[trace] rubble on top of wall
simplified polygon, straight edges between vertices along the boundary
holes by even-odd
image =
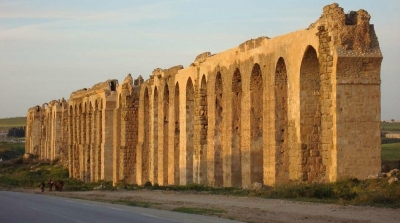
[[[336,3],[325,6],[323,9],[323,13],[317,21],[311,24],[307,29],[308,30],[312,29],[316,27],[321,31],[327,30],[333,37],[334,45],[339,46],[345,51],[368,52],[370,48],[374,46],[375,41],[371,40],[370,32],[374,32],[373,26],[369,24],[371,17],[366,10],[361,9],[357,11],[351,11],[346,14],[343,9]]]
[[[196,56],[195,60],[190,66],[192,67],[197,66],[206,61],[207,58],[213,56],[211,53],[212,52],[204,52],[202,53],[197,56]]]
[[[141,85],[144,81],[143,77],[142,77],[140,74],[138,78],[134,80],[134,85],[137,86]]]
[[[130,73],[125,77],[125,78],[122,83],[121,86],[121,88],[127,90],[131,93],[131,92],[133,85],[134,81]]]
[[[181,65],[177,65],[172,67],[171,67],[167,69],[158,68],[154,69],[151,76],[149,77],[152,78],[157,77],[158,79],[167,77],[171,75],[175,74],[180,70],[185,68]]]
[[[174,74],[175,74],[180,70],[185,68],[181,65],[177,65],[175,66],[174,66],[164,70],[165,77],[166,76],[171,75]]]
[[[70,98],[74,98],[79,97],[86,96],[94,94],[96,94],[100,91],[110,91],[110,85],[114,85],[114,87],[115,89],[118,85],[118,80],[116,79],[110,79],[106,81],[98,83],[92,86],[92,88],[85,88],[75,91],[71,93]]]
[[[164,70],[161,68],[157,68],[155,69],[154,69],[151,75],[156,77],[159,78],[163,77],[164,75]]]
[[[253,49],[259,47],[263,45],[264,41],[266,41],[271,38],[266,36],[262,36],[255,39],[252,39],[248,40],[243,43],[239,45],[240,52],[245,52],[245,51]]]

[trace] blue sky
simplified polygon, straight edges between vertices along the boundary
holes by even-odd
[[[167,68],[177,65],[189,66],[198,54],[207,51],[218,53],[237,46],[244,41],[262,36],[274,37],[305,28],[320,17],[324,6],[334,1],[317,0],[313,1],[272,1],[266,0],[230,1],[186,0],[164,1],[151,0],[143,1],[127,1],[79,0],[57,1],[53,0],[7,1],[0,0],[0,118],[26,116],[27,110],[31,107],[62,98],[68,99],[71,92],[83,88],[91,88],[94,84],[111,79],[118,79],[121,83],[127,74],[131,73],[134,78],[141,74],[146,80],[155,68]],[[346,12],[364,9],[371,15],[371,23],[374,24],[384,58],[381,72],[382,86],[382,119],[400,119],[400,60],[400,0],[375,1],[363,0],[352,1],[336,1]]]

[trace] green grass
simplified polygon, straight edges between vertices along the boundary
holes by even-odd
[[[383,144],[382,143],[382,147],[381,158],[383,160],[400,160],[400,142],[397,143]]]
[[[400,143],[400,138],[388,138],[382,137],[381,139],[381,143],[383,147],[383,144],[398,143]]]
[[[219,215],[223,213],[226,213],[226,211],[221,209],[217,209],[199,208],[181,207],[171,210],[177,212],[192,214],[203,215]]]
[[[9,131],[7,130],[13,127],[21,127],[26,126],[26,117],[14,117],[12,118],[1,118],[0,121],[0,131]]]
[[[16,143],[0,142],[0,158],[4,161],[5,161],[20,157],[25,153],[25,144],[23,143]]]
[[[0,127],[18,127],[25,126],[26,124],[26,117],[16,117],[12,118],[4,118],[0,119]]]
[[[396,122],[398,123],[381,122],[381,124],[382,130],[389,131],[400,131],[400,123]]]
[[[151,206],[149,202],[136,201],[122,199],[115,201],[111,202],[111,203],[116,204],[120,204],[130,206],[141,207],[145,208],[149,208]]]
[[[0,186],[7,187],[14,187],[35,188],[39,187],[40,182],[44,181],[46,182],[50,179],[56,180],[60,180],[64,181],[63,191],[89,191],[100,184],[105,185],[107,189],[112,189],[112,182],[101,182],[85,183],[77,179],[69,178],[68,170],[60,165],[56,162],[51,163],[47,162],[42,162],[24,163],[21,157],[6,161],[0,162]]]

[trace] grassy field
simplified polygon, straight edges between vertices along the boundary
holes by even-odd
[[[25,150],[25,144],[23,143],[14,143],[0,142],[0,158],[4,161],[5,161],[20,157],[24,154]]]
[[[0,131],[9,131],[7,130],[13,127],[22,127],[26,125],[26,117],[15,117],[13,118],[4,118],[0,119]]]
[[[390,160],[388,161],[396,160],[400,160],[400,142],[398,143],[396,143],[382,144],[382,149],[381,156],[382,160]]]
[[[398,123],[391,123],[385,122],[381,122],[381,126],[383,131],[400,131],[400,123],[396,122]]]

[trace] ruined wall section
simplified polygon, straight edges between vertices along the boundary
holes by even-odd
[[[40,106],[33,107],[28,110],[27,119],[26,137],[25,152],[28,153],[38,155],[38,158],[44,160],[51,160],[60,159],[61,163],[66,167],[68,166],[67,148],[65,143],[68,139],[64,135],[69,132],[65,127],[65,117],[63,120],[64,113],[66,110],[66,101],[63,99],[59,100],[53,100]]]
[[[382,56],[373,26],[369,23],[370,15],[364,10],[352,11],[346,15],[337,4],[324,7],[324,15],[321,19],[326,20],[326,26],[319,28],[329,36],[327,40],[331,40],[329,51],[334,52],[327,56],[326,72],[332,72],[332,89],[333,95],[331,115],[327,117],[327,125],[322,127],[331,126],[331,118],[333,123],[333,128],[324,135],[325,141],[333,139],[334,146],[329,159],[333,162],[325,164],[331,166],[330,180],[351,176],[359,178],[365,178],[372,172],[380,172],[380,124],[380,68]],[[361,171],[353,172],[360,166],[365,166]],[[330,64],[336,64],[331,69]]]
[[[184,67],[180,65],[166,69],[156,68],[153,72],[149,80],[145,81],[141,80],[140,89],[136,89],[136,93],[141,98],[137,101],[138,105],[138,125],[137,154],[136,177],[138,184],[143,184],[147,182],[156,183],[160,185],[174,184],[175,178],[175,173],[180,171],[175,165],[179,163],[174,148],[175,129],[174,118],[174,102],[179,99],[174,98],[175,84],[175,74]]]
[[[137,156],[136,149],[138,134],[138,115],[139,93],[140,85],[144,80],[140,77],[134,81],[130,74],[129,74],[117,89],[117,106],[114,112],[114,123],[115,121],[114,130],[114,173],[113,182],[116,183],[132,184],[136,183],[136,162]]]
[[[36,106],[29,109],[27,114],[27,118],[26,135],[25,152],[30,154],[39,155],[40,153],[40,141],[41,135],[40,137],[41,129],[41,122],[40,122],[42,110],[40,106]]]
[[[68,168],[69,159],[68,158],[68,140],[69,136],[68,121],[68,104],[67,102],[64,98],[60,100],[60,105],[58,109],[59,113],[61,113],[60,122],[61,128],[60,126],[61,130],[60,135],[61,133],[59,156],[61,164],[66,168]]]
[[[80,179],[84,181],[113,180],[113,133],[114,129],[113,121],[116,97],[116,91],[118,84],[118,80],[108,80],[108,81],[96,84],[90,89],[85,88],[72,93],[68,102],[70,138],[69,139],[69,153],[70,163],[69,168],[71,177]]]

